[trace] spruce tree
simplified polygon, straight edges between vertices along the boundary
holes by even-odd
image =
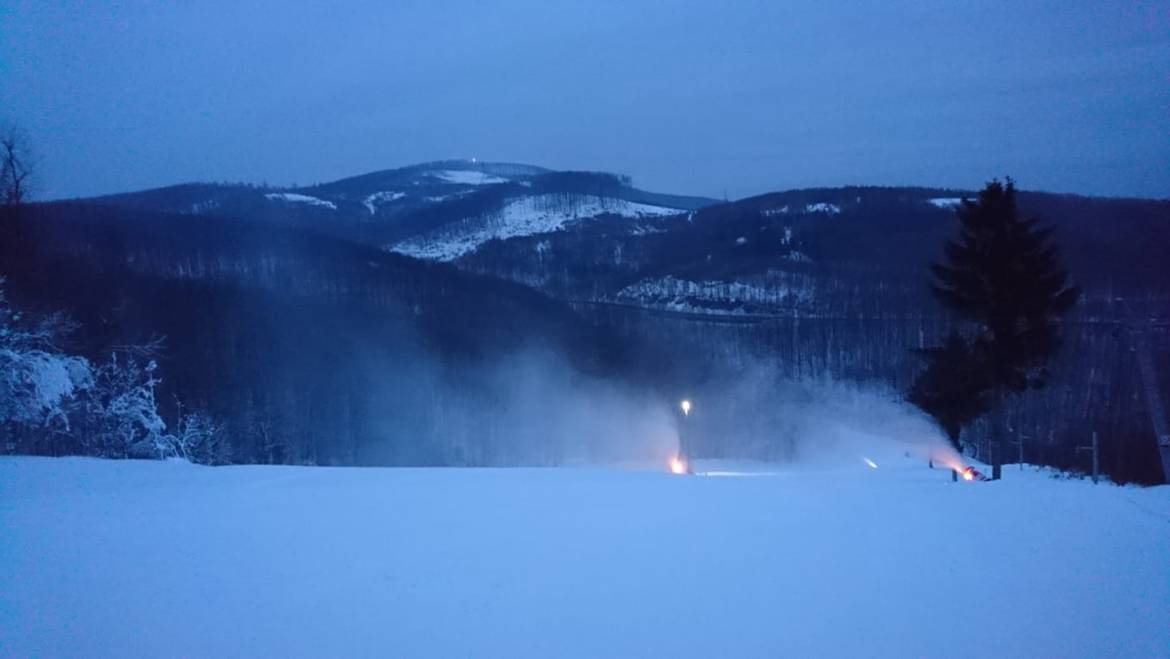
[[[989,389],[984,368],[968,341],[959,332],[952,332],[941,347],[928,348],[918,351],[926,357],[927,365],[915,380],[907,397],[909,401],[933,417],[946,434],[955,450],[961,452],[960,436],[963,428],[990,410]]]
[[[964,200],[957,211],[960,228],[959,239],[948,241],[945,247],[946,262],[932,264],[932,291],[944,305],[975,326],[974,346],[988,369],[988,384],[993,390],[1019,392],[1031,386],[1043,386],[1046,365],[1060,347],[1058,318],[1074,305],[1080,290],[1068,284],[1067,272],[1060,266],[1057,248],[1051,243],[1051,229],[1041,227],[1038,221],[1021,219],[1018,212],[1014,183],[1008,178],[1006,185],[994,180],[980,192],[977,201]]]
[[[1061,267],[1057,248],[1051,242],[1051,230],[1019,216],[1015,186],[1009,178],[1005,184],[992,180],[973,201],[965,199],[955,213],[959,222],[959,236],[945,244],[945,262],[931,264],[933,293],[940,302],[968,324],[968,338],[954,332],[942,347],[926,350],[927,366],[914,381],[908,398],[938,421],[955,444],[962,428],[989,411],[1000,396],[1044,385],[1048,363],[1060,347],[1059,318],[1077,302],[1079,290],[1069,284],[1067,272]]]

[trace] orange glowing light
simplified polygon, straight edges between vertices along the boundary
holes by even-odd
[[[675,456],[670,460],[669,465],[670,472],[673,474],[687,474],[687,464],[681,457]]]
[[[962,478],[967,481],[973,481],[974,475],[972,468],[968,467],[962,471]]]

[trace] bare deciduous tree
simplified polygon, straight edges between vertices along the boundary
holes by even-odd
[[[22,131],[14,127],[8,127],[0,131],[0,187],[3,193],[5,205],[14,206],[25,202],[28,198],[28,183],[33,170],[33,164],[26,139]]]

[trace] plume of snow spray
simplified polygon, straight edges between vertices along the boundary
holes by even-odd
[[[759,369],[738,375],[732,380],[711,383],[695,394],[696,414],[686,421],[706,454],[724,458],[753,458],[802,465],[827,467],[862,462],[873,468],[896,454],[960,469],[964,466],[962,457],[952,448],[932,421],[900,396],[892,387],[873,384],[862,385],[825,378],[796,380],[777,378],[770,369]]]

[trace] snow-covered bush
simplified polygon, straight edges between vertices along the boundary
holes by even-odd
[[[80,393],[90,388],[93,382],[90,363],[85,358],[66,354],[56,347],[57,342],[72,326],[61,317],[54,315],[35,318],[29,318],[10,307],[2,287],[4,280],[0,277],[0,424],[35,427],[47,434],[69,429],[69,406]]]
[[[113,353],[109,361],[94,369],[93,385],[87,390],[85,398],[85,426],[81,442],[87,453],[108,457],[166,458],[175,455],[173,441],[166,433],[166,424],[159,413],[154,390],[161,381],[155,376],[157,365],[152,359],[142,364],[134,358]]]
[[[199,412],[184,414],[181,413],[171,440],[174,452],[177,456],[194,463],[210,465],[221,465],[229,463],[231,458],[230,446],[223,428],[205,413]]]
[[[180,403],[175,434],[168,434],[156,400],[157,364],[149,357],[160,349],[161,339],[139,346],[122,347],[112,353],[108,361],[97,366],[83,356],[69,355],[58,346],[74,326],[61,315],[26,315],[10,307],[0,277],[0,431],[5,443],[0,449],[49,454],[74,453],[115,458],[156,458],[179,457],[202,464],[224,464],[230,460],[230,447],[220,426],[206,413],[183,414]]]
[[[83,358],[37,350],[16,350],[0,346],[0,422],[10,422],[48,427],[52,426],[69,429],[67,406],[79,393],[93,385],[89,362]]]

